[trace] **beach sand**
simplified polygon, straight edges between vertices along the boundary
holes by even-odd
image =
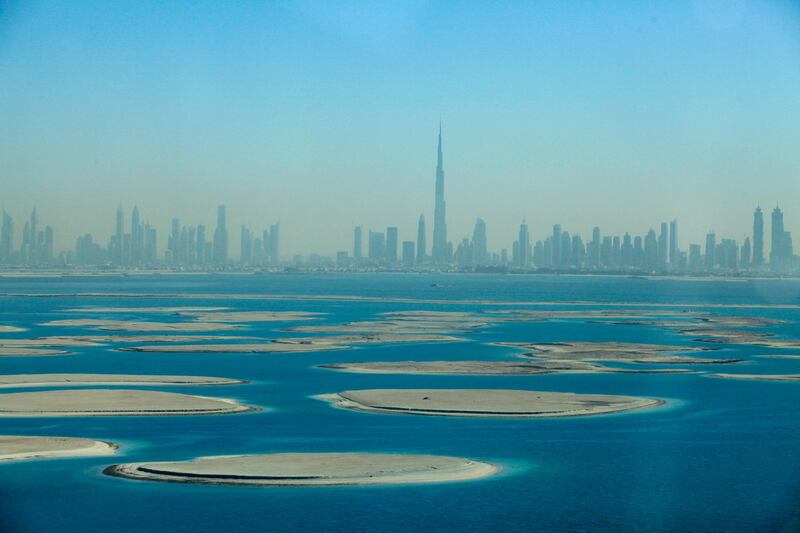
[[[102,385],[171,386],[229,385],[246,383],[245,381],[216,377],[193,376],[151,375],[110,374],[88,374],[44,373],[42,374],[30,374],[0,375],[0,388],[40,387]]]
[[[487,477],[499,471],[499,467],[488,463],[453,457],[426,455],[375,454],[363,453],[277,453],[275,454],[203,457],[189,461],[118,464],[107,468],[103,472],[109,475],[134,479],[188,483],[277,486],[376,485],[426,483],[463,481]]]
[[[82,438],[41,436],[24,436],[0,435],[0,461],[58,457],[103,456],[115,454],[117,446],[111,443]]]

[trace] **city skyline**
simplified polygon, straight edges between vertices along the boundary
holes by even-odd
[[[336,253],[351,237],[351,227],[399,226],[402,239],[412,239],[420,212],[435,226],[430,194],[436,120],[441,116],[446,130],[447,232],[451,242],[470,234],[477,215],[487,221],[490,241],[515,233],[523,217],[538,236],[557,223],[588,236],[596,223],[613,235],[678,218],[686,242],[702,242],[708,230],[742,239],[751,229],[743,214],[758,205],[771,210],[777,201],[787,213],[800,212],[800,158],[795,147],[800,136],[800,26],[797,2],[696,2],[575,5],[551,2],[461,7],[431,3],[326,6],[317,2],[247,6],[130,4],[122,11],[95,2],[63,3],[36,0],[12,5],[0,12],[0,66],[4,79],[0,110],[0,160],[4,161],[0,205],[20,221],[35,205],[59,231],[55,240],[89,231],[105,242],[114,209],[121,200],[128,211],[137,203],[155,227],[168,228],[173,217],[213,227],[216,204],[228,204],[230,228],[282,221],[287,253]],[[798,233],[800,224],[787,216],[787,230]]]
[[[679,273],[716,272],[768,272],[786,274],[797,272],[800,263],[794,254],[791,232],[785,229],[783,211],[777,205],[771,212],[769,262],[765,261],[763,211],[759,205],[753,212],[752,233],[740,243],[734,238],[721,236],[719,242],[713,229],[705,235],[705,248],[695,242],[681,248],[677,219],[661,222],[658,233],[651,227],[645,235],[604,235],[599,226],[594,226],[589,241],[556,223],[548,237],[533,241],[525,217],[509,250],[502,243],[497,251],[490,246],[485,221],[477,216],[472,234],[455,243],[447,238],[447,227],[442,136],[442,126],[440,121],[437,142],[437,160],[435,172],[433,243],[429,253],[424,212],[419,217],[415,241],[401,239],[398,226],[386,226],[384,231],[367,228],[366,257],[363,253],[363,226],[354,226],[351,252],[339,249],[332,258],[315,251],[307,256],[293,253],[291,261],[280,253],[280,222],[273,223],[260,234],[240,225],[239,254],[237,260],[230,244],[226,205],[219,204],[213,235],[207,242],[205,224],[186,225],[174,217],[162,257],[159,253],[157,229],[141,219],[138,205],[131,210],[129,231],[126,231],[125,212],[121,203],[117,206],[114,231],[105,248],[89,233],[78,236],[74,251],[61,251],[56,259],[53,227],[47,224],[41,231],[36,207],[24,224],[20,247],[16,248],[13,218],[4,211],[0,231],[0,264],[84,266],[193,268],[272,267],[314,265],[352,268],[399,267],[468,268],[497,267],[521,270],[666,272]]]

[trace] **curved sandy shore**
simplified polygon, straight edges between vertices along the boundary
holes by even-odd
[[[9,357],[20,356],[50,356],[67,355],[71,353],[70,351],[38,348],[14,347],[0,346],[0,357],[9,356]]]
[[[780,381],[787,382],[800,382],[800,374],[738,374],[717,373],[713,374],[704,374],[708,377],[732,379],[749,380]]]
[[[320,368],[354,373],[371,374],[442,375],[533,375],[567,373],[695,373],[695,370],[678,368],[664,369],[629,369],[615,368],[579,361],[524,361],[520,362],[469,360],[462,361],[416,361],[337,363],[319,365]]]
[[[401,414],[476,417],[512,417],[533,418],[581,416],[603,414],[642,409],[663,404],[662,400],[639,397],[516,390],[486,389],[375,389],[350,391],[320,395],[314,398],[330,402],[335,407],[370,412]]]
[[[161,322],[139,321],[92,319],[67,319],[47,322],[39,325],[46,326],[71,327],[86,327],[104,331],[141,332],[158,332],[162,331],[191,332],[226,331],[245,328],[239,324],[218,323],[190,322]]]
[[[256,408],[243,405],[233,400],[227,399],[158,391],[115,389],[81,389],[10,393],[0,394],[0,417],[53,417],[76,416],[146,416],[226,414],[252,411]]]
[[[279,486],[313,486],[402,484],[463,481],[487,477],[501,470],[493,464],[446,456],[352,453],[279,453],[277,454],[203,457],[190,461],[117,464],[104,469],[104,474],[134,479],[189,483]]]
[[[102,456],[114,454],[118,448],[115,444],[102,441],[97,441],[89,439],[68,437],[0,435],[0,461],[55,457]]]
[[[144,375],[118,374],[73,374],[46,373],[42,374],[30,374],[0,375],[0,388],[71,386],[100,385],[177,386],[196,385],[229,385],[246,383],[245,381],[227,378],[198,376]]]

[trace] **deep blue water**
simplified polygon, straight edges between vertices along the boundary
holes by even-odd
[[[103,347],[80,348],[67,357],[0,357],[0,373],[88,372],[214,375],[250,380],[251,384],[227,387],[183,387],[164,390],[230,397],[267,409],[253,414],[220,416],[0,419],[0,434],[80,436],[122,443],[117,457],[29,461],[0,464],[0,531],[361,531],[437,530],[800,531],[800,384],[713,379],[698,375],[612,374],[503,377],[358,375],[321,370],[314,365],[339,361],[511,358],[515,351],[485,343],[515,340],[537,342],[580,340],[697,344],[690,338],[655,327],[633,327],[565,320],[534,323],[507,323],[463,335],[466,343],[380,346],[304,354],[140,354]],[[0,323],[30,329],[2,337],[87,333],[84,329],[43,327],[36,324],[72,316],[62,310],[78,306],[222,305],[239,310],[305,310],[329,313],[323,320],[333,323],[374,318],[381,312],[406,309],[481,310],[478,305],[340,301],[266,300],[181,300],[170,298],[73,297],[75,293],[108,292],[155,294],[204,293],[352,295],[451,300],[487,299],[526,302],[513,308],[537,308],[531,302],[576,301],[709,304],[800,304],[800,281],[741,282],[631,279],[612,277],[397,275],[347,275],[175,276],[0,279],[0,293],[61,293],[67,297],[0,297]],[[492,461],[505,467],[501,475],[473,482],[390,487],[308,488],[237,488],[130,481],[101,475],[101,469],[111,463],[179,459],[208,455],[291,451],[359,451],[445,454]],[[666,406],[638,413],[548,420],[502,420],[369,414],[338,410],[309,396],[351,388],[505,388],[641,395],[668,399]],[[714,354],[748,359],[739,365],[702,365],[705,372],[800,373],[800,360],[759,358],[760,354],[796,352],[734,345]],[[788,338],[800,338],[800,309],[750,308],[708,308],[716,314],[776,317],[791,321],[768,330]],[[287,335],[281,323],[253,324],[247,335]],[[171,319],[160,315],[129,314],[122,318]]]

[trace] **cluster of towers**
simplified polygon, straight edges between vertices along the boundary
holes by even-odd
[[[54,232],[51,226],[47,225],[40,229],[37,211],[34,207],[30,216],[26,221],[22,233],[22,240],[19,247],[15,246],[14,220],[7,212],[3,211],[2,218],[2,226],[0,226],[0,263],[43,264],[50,264],[54,262]]]

